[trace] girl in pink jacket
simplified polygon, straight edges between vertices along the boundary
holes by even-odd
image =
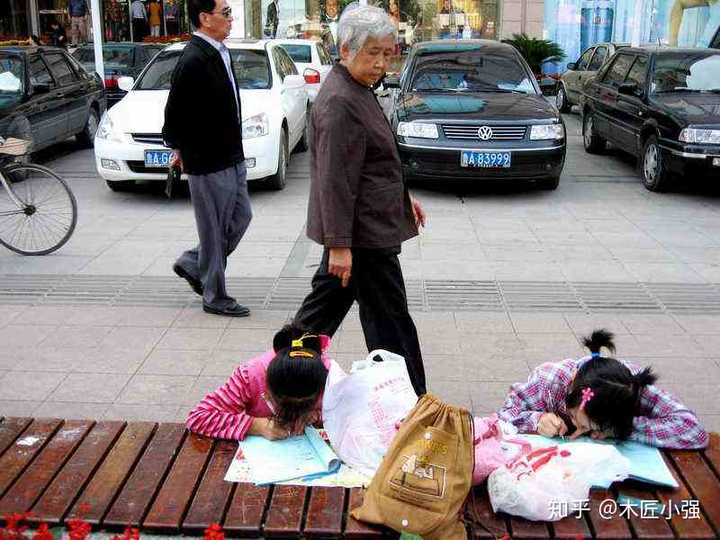
[[[305,426],[319,422],[321,418],[322,395],[332,360],[326,354],[330,341],[327,336],[306,335],[300,328],[288,325],[275,335],[272,349],[237,368],[225,384],[205,397],[188,415],[187,426],[192,432],[211,437],[236,440],[242,440],[248,435],[259,435],[271,440],[281,439],[302,432]]]

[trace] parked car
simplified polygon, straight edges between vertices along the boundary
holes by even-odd
[[[572,106],[580,104],[583,88],[609,60],[617,50],[628,46],[628,44],[600,43],[585,50],[577,61],[567,64],[567,70],[561,76],[557,87],[556,100],[556,106],[562,112],[569,112]]]
[[[108,109],[121,100],[126,92],[118,87],[117,80],[122,76],[128,76],[136,78],[147,64],[158,52],[164,48],[165,44],[155,44],[116,42],[103,43],[103,56],[105,75],[104,81],[107,95]],[[76,49],[73,53],[73,57],[90,73],[95,72],[95,57],[93,44],[87,44]]]
[[[558,110],[542,96],[532,71],[513,46],[489,40],[442,40],[416,44],[411,49],[399,79],[386,77],[385,87],[399,87],[391,113],[391,122],[396,133],[404,172],[407,179],[457,180],[464,179],[483,181],[491,179],[532,179],[545,189],[557,189],[564,162],[566,147],[565,128]]]
[[[15,137],[31,141],[31,151],[38,151],[73,136],[83,145],[92,146],[99,121],[106,107],[106,100],[102,82],[96,75],[87,72],[63,50],[49,47],[0,47],[0,137]]]
[[[711,175],[714,180],[720,176],[720,51],[713,49],[625,48],[618,52],[611,61],[585,89],[583,116],[583,138],[585,150],[590,153],[597,153],[604,149],[608,140],[614,146],[639,158],[639,166],[644,186],[651,191],[662,191],[668,189],[677,175],[692,178],[702,175]]]
[[[298,68],[298,72],[302,74],[305,80],[311,103],[313,103],[321,86],[334,63],[327,49],[321,42],[313,40],[297,39],[283,39],[281,40],[276,40],[290,56]]]
[[[249,180],[264,180],[273,189],[282,189],[285,185],[288,160],[293,149],[306,150],[308,146],[308,113],[309,101],[305,82],[287,52],[277,43],[265,40],[229,41],[226,42],[232,56],[241,99],[243,143]],[[95,152],[97,171],[113,191],[126,189],[138,180],[165,181],[171,152],[164,144],[161,133],[164,122],[164,110],[170,88],[172,73],[186,43],[179,43],[168,47],[154,58],[135,81],[131,78],[119,78],[118,85],[129,93],[104,116],[97,133]],[[200,113],[188,110],[188,114]]]

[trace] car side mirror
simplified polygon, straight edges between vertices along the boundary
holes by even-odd
[[[396,89],[400,88],[400,80],[399,76],[395,75],[389,75],[385,77],[382,83],[386,89]]]
[[[33,93],[40,94],[46,94],[50,92],[51,90],[51,85],[46,83],[33,83],[32,87],[33,91]]]
[[[641,94],[640,90],[636,82],[622,82],[618,88],[618,93],[623,95],[638,96]]]
[[[304,77],[300,75],[286,75],[283,81],[283,87],[286,89],[298,89],[304,87],[306,83]]]
[[[570,62],[566,66],[568,70],[573,71],[577,70],[577,63],[575,62]]]
[[[134,78],[125,76],[123,77],[119,77],[117,81],[118,87],[122,90],[126,92],[130,91],[134,85]]]

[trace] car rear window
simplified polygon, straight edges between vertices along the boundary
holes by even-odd
[[[266,52],[262,50],[246,50],[230,49],[236,78],[239,89],[263,89],[270,88],[271,84],[270,68]],[[183,51],[175,50],[162,52],[155,57],[141,76],[134,90],[169,90],[174,69]]]
[[[704,51],[699,53],[666,54],[658,55],[655,60],[651,86],[651,93],[688,92],[720,92],[720,50],[715,54],[708,54]]]
[[[312,54],[310,45],[286,44],[281,44],[282,48],[288,53],[294,62],[305,63],[312,63]]]
[[[413,91],[445,91],[508,92],[537,93],[531,79],[531,75],[518,58],[511,54],[500,54],[474,50],[461,52],[442,52],[418,56],[413,72],[410,86]]]
[[[18,102],[21,98],[24,92],[24,64],[21,56],[9,55],[0,55],[0,110],[11,106]]]
[[[103,61],[106,63],[120,65],[126,67],[132,66],[133,62],[134,48],[125,46],[103,46]],[[88,47],[84,47],[77,50],[73,55],[79,62],[87,64],[95,62],[94,48]]]

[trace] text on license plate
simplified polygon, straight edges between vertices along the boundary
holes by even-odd
[[[165,168],[169,167],[172,151],[168,150],[146,150],[144,154],[145,160],[145,166],[150,167]]]
[[[494,168],[509,168],[511,165],[511,152],[489,152],[467,151],[461,151],[461,167]]]

